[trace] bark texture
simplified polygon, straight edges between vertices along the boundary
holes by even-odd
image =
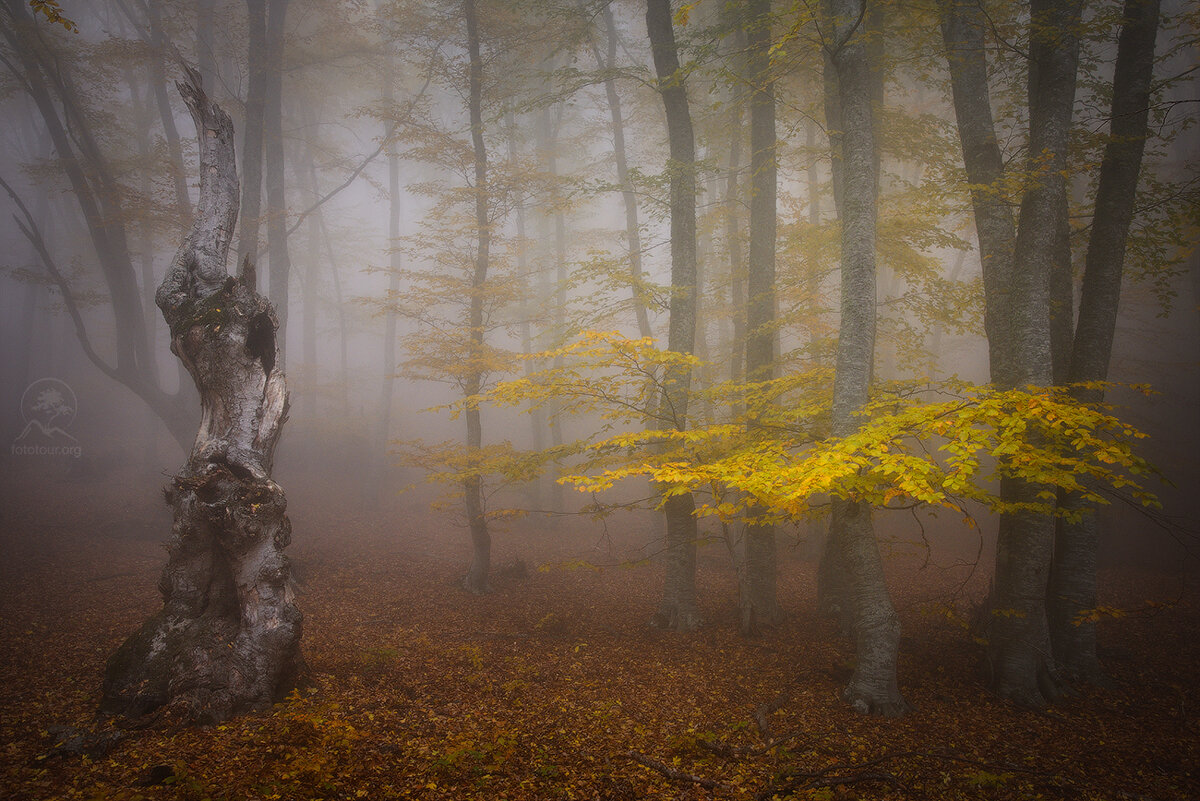
[[[878,188],[872,95],[873,78],[867,45],[858,29],[865,15],[864,0],[831,0],[829,8],[833,19],[829,61],[836,71],[841,127],[841,258],[841,313],[833,401],[833,434],[842,438],[854,432],[860,424],[858,413],[868,399],[873,367],[876,316],[875,251]],[[905,713],[907,706],[899,692],[896,675],[900,625],[887,589],[868,504],[849,500],[834,501],[830,534],[838,560],[851,577],[850,608],[857,663],[844,697],[858,712],[894,716]]]
[[[751,192],[749,226],[749,255],[747,271],[746,340],[746,377],[751,382],[768,381],[774,377],[778,335],[775,323],[776,239],[777,231],[777,158],[775,88],[770,66],[771,24],[769,0],[755,0],[747,5],[748,58],[747,71],[750,89]],[[739,585],[740,628],[743,634],[753,634],[762,626],[776,624],[781,616],[777,595],[777,562],[775,528],[770,524],[747,524],[744,537],[744,557]]]
[[[658,84],[666,115],[669,145],[671,264],[671,297],[669,311],[668,350],[691,354],[695,343],[696,313],[696,198],[694,134],[672,26],[672,16],[669,0],[647,0],[646,20]],[[701,622],[695,599],[695,566],[697,529],[692,495],[671,495],[665,500],[667,552],[664,592],[659,608],[651,620],[654,625],[678,631],[694,630]],[[689,369],[671,371],[665,376],[660,416],[679,429],[686,426],[691,377]]]
[[[1003,171],[1003,160],[996,134],[988,87],[985,41],[986,20],[978,3],[951,1],[943,8],[942,27],[943,39],[946,46],[956,120],[972,201],[982,270],[985,299],[984,323],[989,347],[989,362],[992,381],[1004,389],[1015,385],[1008,331],[1012,261],[1016,235],[1012,212],[997,185]]]
[[[1079,44],[1076,35],[1082,4],[1038,0],[1031,4],[1029,87],[1029,160],[1031,184],[1022,198],[1014,256],[1008,335],[1012,348],[1012,378],[1015,386],[1049,386],[1053,380],[1051,321],[1051,282],[1061,234],[1061,215],[1067,189],[1065,175],[1067,150],[1074,103]],[[993,598],[994,612],[989,622],[987,656],[991,687],[1000,695],[1023,705],[1038,706],[1057,698],[1058,690],[1051,653],[1046,601],[1055,527],[1053,515],[1025,512],[1002,515],[999,529]],[[1009,503],[1035,503],[1043,486],[1007,479],[1001,483],[1002,498]]]
[[[1078,321],[1075,331],[1067,380],[1074,383],[1106,380],[1108,373],[1120,297],[1126,241],[1132,217],[1146,138],[1156,40],[1160,14],[1160,0],[1126,0],[1114,74],[1110,135],[1100,167],[1096,204],[1086,258]],[[1097,607],[1096,565],[1098,538],[1095,510],[1083,509],[1078,497],[1068,495],[1061,501],[1066,508],[1083,512],[1080,521],[1061,520],[1056,531],[1048,601],[1053,652],[1059,670],[1066,679],[1094,683],[1106,682],[1096,652],[1096,623],[1080,621],[1083,611]],[[1103,392],[1078,389],[1075,397],[1086,402],[1102,402]]]
[[[165,603],[108,661],[103,682],[102,713],[139,716],[165,706],[183,721],[209,723],[272,704],[294,687],[304,667],[299,647],[303,617],[293,602],[288,561],[283,552],[291,537],[284,493],[270,478],[273,455],[287,412],[288,398],[284,376],[277,363],[276,320],[271,304],[244,281],[227,275],[225,264],[238,210],[238,185],[230,118],[205,96],[198,73],[189,69],[187,82],[178,85],[198,130],[202,193],[193,225],[155,297],[172,334],[172,349],[188,369],[201,396],[202,418],[188,461],[164,493],[175,511],[168,562],[158,586]]]

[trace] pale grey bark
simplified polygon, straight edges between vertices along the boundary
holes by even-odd
[[[947,51],[956,121],[971,193],[982,270],[985,300],[984,322],[989,348],[989,362],[992,382],[1003,388],[1014,387],[1011,348],[1008,332],[1012,263],[1016,235],[1012,212],[997,187],[1003,171],[1003,160],[996,134],[989,94],[985,45],[986,21],[979,5],[971,1],[949,0],[943,9],[942,32]]]
[[[728,250],[730,277],[730,304],[732,308],[732,351],[730,369],[730,380],[741,381],[745,377],[744,350],[746,322],[746,266],[742,245],[741,222],[741,208],[743,204],[739,174],[742,167],[743,122],[744,112],[742,103],[735,99],[730,105],[730,144],[723,202],[725,229],[725,238]]]
[[[808,220],[811,225],[818,225],[821,220],[821,198],[818,160],[811,155],[816,150],[817,126],[815,122],[808,120],[805,126],[805,148],[809,156],[809,164],[806,171],[806,188],[808,208]]]
[[[872,376],[875,339],[875,253],[878,181],[872,90],[875,83],[866,40],[860,29],[865,13],[864,0],[830,0],[832,39],[826,44],[837,79],[837,96],[841,127],[842,196],[841,201],[841,310],[833,401],[833,435],[843,437],[853,433],[862,424],[858,414],[868,400]],[[831,535],[840,562],[850,577],[850,618],[856,653],[856,667],[843,696],[858,712],[891,716],[903,714],[907,706],[899,691],[896,676],[900,626],[884,578],[882,563],[874,533],[869,503],[838,499],[833,504]]]
[[[749,235],[749,255],[747,267],[746,340],[746,378],[754,383],[774,379],[778,342],[775,308],[777,209],[777,160],[775,84],[771,71],[771,17],[769,0],[755,0],[747,4],[748,64],[751,161]],[[777,563],[775,529],[773,524],[746,524],[744,536],[744,557],[739,585],[740,628],[744,634],[756,633],[760,626],[774,625],[781,617],[776,588]],[[757,508],[750,511],[755,514],[765,511]]]
[[[534,352],[531,318],[536,301],[530,301],[529,282],[530,277],[529,256],[529,242],[527,234],[526,198],[522,195],[517,197],[515,211],[517,276],[527,290],[524,294],[518,327],[522,353],[528,356]],[[541,451],[544,447],[546,424],[545,411],[541,404],[535,404],[528,412],[530,419],[530,440],[533,451]],[[507,111],[505,118],[505,126],[508,130],[508,157],[511,164],[515,165],[517,161],[516,123],[514,113]],[[530,506],[535,509],[542,509],[542,479],[541,475],[531,482],[527,488]],[[525,360],[524,371],[526,378],[530,378],[537,370],[533,359]]]
[[[1082,4],[1035,0],[1031,7],[1029,85],[1029,167],[1035,179],[1022,198],[1014,255],[1008,333],[1012,346],[1014,386],[1049,386],[1053,379],[1051,339],[1051,283],[1057,240],[1061,233],[1059,216],[1067,189],[1064,175],[1075,91],[1079,44],[1076,35]],[[1000,695],[1025,705],[1040,705],[1057,698],[1058,690],[1051,652],[1046,600],[1055,526],[1053,514],[1026,512],[1002,515],[998,538],[993,597],[994,614],[989,622],[987,656],[991,687]],[[1034,503],[1044,486],[1007,479],[1001,485],[1002,497],[1007,502]]]
[[[632,300],[639,336],[646,338],[653,336],[648,313],[648,297],[643,284],[642,250],[637,195],[629,174],[624,117],[620,98],[613,75],[616,65],[618,35],[611,6],[605,3],[602,10],[606,40],[606,50],[603,56],[594,39],[589,37],[589,44],[598,69],[603,72],[605,92],[610,114],[615,166],[618,182],[621,187],[626,227],[626,239]]]
[[[669,145],[671,268],[671,294],[668,331],[668,350],[691,354],[695,343],[696,313],[696,214],[695,143],[683,72],[680,68],[669,0],[647,0],[646,21],[659,90],[665,109]],[[692,494],[669,495],[664,502],[667,547],[664,592],[659,607],[652,619],[653,625],[678,631],[697,629],[701,622],[695,598],[695,565],[697,529]],[[690,369],[676,369],[666,373],[659,414],[679,430],[686,426],[691,379]]]
[[[564,200],[561,196],[562,180],[558,166],[559,137],[565,106],[560,102],[554,106],[554,117],[551,121],[551,108],[545,109],[543,120],[546,125],[546,148],[547,170],[554,186],[553,235],[554,288],[553,311],[553,328],[557,342],[564,342],[568,335],[567,326],[568,284],[566,229]],[[550,416],[556,421],[550,428],[552,448],[561,448],[564,443],[563,420],[558,413],[558,404],[552,404]],[[550,497],[551,509],[556,513],[565,513],[565,501],[562,483],[553,480],[550,485]],[[562,369],[565,360],[560,356],[556,356],[553,365],[555,370]]]
[[[175,512],[168,562],[159,584],[165,605],[116,651],[106,665],[101,712],[136,717],[166,706],[175,717],[188,722],[211,723],[272,704],[292,689],[304,667],[299,647],[303,616],[293,603],[288,560],[283,553],[291,534],[283,490],[270,479],[273,455],[288,410],[286,382],[277,360],[276,321],[270,303],[244,281],[229,277],[225,265],[237,215],[238,187],[231,120],[203,92],[198,73],[188,68],[188,82],[177,85],[196,123],[201,165],[201,192],[194,223],[157,293],[157,302],[172,332],[172,349],[187,367],[201,395],[202,420],[185,467],[165,492]]]

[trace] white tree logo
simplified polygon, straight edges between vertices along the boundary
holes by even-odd
[[[55,378],[44,378],[31,383],[24,392],[21,401],[21,410],[26,426],[15,442],[19,443],[36,434],[49,440],[76,442],[78,441],[66,431],[77,415],[77,402],[74,392],[65,382]]]

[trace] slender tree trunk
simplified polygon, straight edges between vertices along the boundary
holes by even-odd
[[[321,369],[318,361],[317,328],[319,285],[321,266],[321,213],[318,208],[306,221],[306,238],[307,246],[303,254],[304,266],[301,306],[301,357],[307,386],[302,401],[302,413],[307,421],[316,421],[317,401],[321,385]],[[321,195],[312,150],[308,154],[306,169],[309,186],[315,197]]]
[[[817,595],[817,607],[820,614],[837,619],[843,634],[850,636],[852,632],[852,588],[849,568],[842,558],[842,547],[839,538],[846,526],[834,526],[831,521],[827,528],[818,568]],[[823,102],[829,143],[831,178],[835,212],[839,220],[844,220],[844,181],[843,114],[839,92],[837,67],[826,53],[822,78]],[[871,318],[874,325],[874,313]]]
[[[156,338],[156,307],[154,301],[156,282],[154,275],[155,242],[151,226],[144,221],[139,227],[140,251],[138,257],[145,330],[152,355],[147,364],[147,372],[154,377],[155,383],[159,384],[159,372],[157,368],[157,359],[152,357]],[[143,465],[148,473],[158,468],[156,461],[158,433],[157,426],[144,426],[142,432]],[[149,160],[151,152],[151,146],[147,134],[148,128],[139,122],[135,123],[134,139],[139,157]],[[152,188],[149,171],[142,170],[139,177],[139,190],[143,197],[152,197]],[[137,85],[130,74],[127,79],[131,88]],[[184,166],[181,161],[176,167],[182,173]],[[131,94],[135,99],[138,92],[131,90]],[[183,386],[183,379],[181,375],[181,390]],[[188,215],[190,220],[190,202]]]
[[[745,375],[744,358],[745,354],[746,304],[746,266],[742,249],[739,174],[741,168],[743,128],[743,103],[732,102],[730,112],[730,148],[723,202],[725,217],[725,237],[728,249],[730,276],[730,302],[732,309],[732,341],[730,371],[730,379],[735,382],[742,381]]]
[[[516,201],[515,215],[516,219],[516,258],[518,279],[523,285],[519,331],[522,353],[529,357],[534,351],[531,319],[534,305],[530,300],[529,241],[527,235],[526,200],[521,194]],[[539,403],[529,410],[531,445],[533,450],[540,451],[545,448],[545,412]],[[505,125],[508,130],[508,156],[511,169],[515,169],[518,160],[515,116],[510,110],[506,115]],[[540,476],[528,484],[529,504],[534,509],[542,509],[542,477]],[[533,359],[525,361],[524,371],[527,378],[531,377],[535,371]]]
[[[167,564],[159,584],[165,605],[110,657],[105,671],[101,712],[136,717],[165,706],[185,722],[211,723],[279,701],[295,684],[304,664],[298,648],[303,617],[292,602],[288,561],[282,552],[291,537],[283,490],[270,479],[274,449],[287,413],[287,389],[277,358],[275,318],[269,302],[244,283],[227,275],[225,263],[237,214],[238,195],[232,124],[228,116],[205,96],[198,73],[189,69],[188,84],[178,84],[196,123],[201,157],[201,198],[195,222],[158,291],[156,299],[172,332],[172,350],[186,363],[202,397],[203,417],[188,462],[165,493],[176,514]]]
[[[30,360],[35,346],[34,327],[37,318],[39,287],[35,282],[25,282],[21,289],[20,316],[12,339],[6,338],[6,355],[11,357],[11,362],[6,358],[4,363],[9,367],[2,375],[4,388],[0,393],[6,409],[19,409],[24,391],[30,385]],[[0,424],[0,435],[5,443],[12,443],[21,433],[21,419],[16,415],[7,415]]]
[[[1067,380],[1073,383],[1099,381],[1107,379],[1121,290],[1124,257],[1145,146],[1155,48],[1160,12],[1160,0],[1126,0],[1114,74],[1110,134],[1101,165],[1094,215],[1086,257],[1079,313]],[[1097,606],[1096,565],[1098,542],[1096,512],[1085,508],[1077,496],[1068,495],[1062,500],[1065,508],[1082,513],[1080,521],[1060,520],[1056,533],[1048,599],[1052,648],[1057,665],[1065,678],[1094,683],[1105,681],[1096,652],[1096,623],[1081,621],[1084,612]],[[1075,396],[1083,402],[1096,403],[1103,401],[1103,391],[1078,389]]]
[[[377,504],[381,499],[383,480],[390,457],[391,422],[397,364],[396,343],[398,324],[398,311],[395,305],[400,288],[400,271],[403,265],[400,249],[401,224],[403,217],[400,178],[400,158],[395,146],[388,147],[389,229],[389,272],[382,352],[382,372],[376,440],[375,495]],[[385,61],[383,96],[388,108],[392,107],[395,99],[395,84],[398,78],[395,66],[395,54],[390,44]],[[385,124],[384,136],[390,135],[391,125]]]
[[[80,320],[75,320],[77,336],[87,355],[97,367],[141,397],[165,425],[184,450],[191,441],[191,411],[182,397],[169,395],[161,389],[152,370],[154,352],[148,336],[136,272],[128,246],[126,221],[121,198],[122,190],[87,121],[89,117],[75,89],[69,64],[59,61],[29,15],[27,4],[14,0],[4,0],[0,5],[6,19],[0,28],[23,72],[23,83],[46,125],[46,135],[54,148],[80,208],[106,284],[116,324],[116,363],[110,366],[91,349]],[[62,278],[52,265],[48,251],[41,253],[48,269]],[[30,220],[27,236],[38,238],[36,221]],[[70,293],[63,281],[64,292]]]
[[[748,80],[750,88],[751,196],[746,318],[746,372],[748,381],[760,382],[774,379],[778,336],[775,324],[775,296],[777,209],[777,161],[775,85],[770,66],[771,30],[770,0],[753,0],[748,6]],[[740,629],[745,634],[755,634],[760,627],[774,625],[781,617],[776,588],[777,561],[775,529],[772,524],[747,524],[744,537],[745,555],[740,585]],[[755,508],[752,515],[766,511]]]
[[[469,112],[474,158],[474,177],[477,247],[471,283],[468,324],[470,334],[471,352],[468,357],[477,364],[481,358],[484,341],[483,316],[483,295],[489,263],[490,231],[488,221],[487,155],[483,135],[482,104],[482,62],[475,0],[464,0],[463,5],[467,31],[469,60]],[[473,549],[472,563],[464,580],[464,588],[476,594],[487,592],[491,542],[483,507],[482,478],[478,473],[464,479],[465,502]],[[478,405],[470,404],[465,412],[468,451],[478,451],[482,444],[481,420]],[[463,391],[467,397],[477,396],[482,387],[482,374],[476,370],[468,376]]]
[[[695,146],[690,112],[676,47],[669,0],[647,0],[646,22],[659,89],[666,115],[669,145],[671,262],[671,292],[668,350],[690,354],[694,347],[696,319],[695,296],[696,272]],[[668,495],[664,502],[667,546],[665,587],[662,600],[652,620],[653,625],[678,631],[693,630],[701,624],[695,594],[696,526],[694,499],[690,493]],[[686,427],[691,377],[689,369],[668,371],[659,416],[680,431]]]
[[[809,119],[805,126],[805,148],[809,156],[809,162],[806,172],[806,183],[809,223],[814,226],[819,224],[821,220],[821,207],[819,169],[818,160],[812,156],[816,146],[817,124]]]
[[[1012,213],[997,186],[1003,172],[1003,160],[996,134],[988,90],[985,38],[986,21],[977,3],[949,0],[943,11],[942,31],[947,53],[956,119],[972,200],[982,268],[985,301],[984,322],[988,343],[991,380],[1000,388],[1014,388],[1011,346],[1008,329],[1013,266],[1012,262],[1016,236]]]
[[[842,125],[841,152],[843,187],[841,209],[842,293],[840,326],[833,399],[833,435],[843,437],[853,434],[861,424],[857,414],[868,400],[873,367],[875,328],[875,238],[878,180],[872,92],[874,82],[866,38],[856,31],[856,20],[862,19],[864,0],[831,0],[832,29],[834,36],[832,62],[837,74],[838,103]],[[843,695],[858,712],[892,716],[903,714],[907,706],[898,689],[897,670],[900,625],[889,595],[871,519],[871,507],[868,503],[838,499],[833,504],[831,536],[852,582],[851,616],[857,666]]]
[[[553,182],[546,205],[539,209],[538,240],[541,244],[541,258],[539,266],[539,295],[550,318],[548,327],[543,329],[543,337],[547,336],[551,347],[557,348],[566,342],[568,334],[566,327],[567,281],[566,258],[566,227],[560,192],[561,177],[557,166],[558,132],[565,107],[560,103],[542,108],[537,118],[535,136],[540,166]],[[546,414],[550,422],[548,428],[551,446],[558,447],[564,443],[563,424],[558,403],[551,401]],[[564,510],[563,487],[554,480],[549,484],[550,508],[557,513]],[[563,367],[563,357],[555,356],[552,367],[557,370]],[[553,269],[553,281],[550,273]]]
[[[564,200],[558,195],[562,180],[558,170],[557,155],[559,145],[558,134],[560,129],[564,107],[560,102],[557,107],[557,118],[549,128],[548,168],[554,184],[554,258],[555,270],[553,314],[553,323],[556,339],[560,342],[566,341],[568,334],[566,321],[567,317],[567,254],[565,212],[563,208]],[[551,507],[555,513],[563,513],[565,509],[563,486],[555,480],[550,484]],[[555,414],[556,420],[550,431],[552,447],[558,448],[564,444],[563,419],[561,415]],[[563,368],[563,358],[557,355],[554,360],[554,368],[558,370]]]
[[[607,46],[604,57],[593,39],[588,39],[598,68],[605,73],[604,85],[610,113],[615,163],[618,182],[621,187],[625,215],[627,247],[632,298],[639,335],[645,339],[653,336],[649,321],[647,296],[644,285],[640,233],[639,212],[636,193],[629,175],[625,130],[621,102],[612,73],[616,66],[618,36],[610,4],[605,4],[602,11],[604,20]]]
[[[178,212],[186,224],[190,224],[192,209],[186,182],[185,168],[180,138],[168,98],[168,87],[164,65],[168,59],[168,41],[163,31],[159,5],[155,3],[146,3],[150,32],[151,42],[158,52],[152,62],[151,79],[155,100],[162,124],[171,164],[172,179]]]
[[[285,157],[282,130],[282,87],[284,31],[288,0],[269,0],[266,34],[266,56],[264,89],[263,136],[265,177],[267,201],[267,228],[269,271],[269,296],[279,318],[278,340],[281,357],[286,364],[286,349],[291,263],[287,239],[287,213],[285,183]]]
[[[1013,375],[1015,386],[1048,386],[1052,382],[1051,283],[1057,239],[1061,233],[1059,216],[1066,190],[1065,171],[1069,131],[1072,117],[1078,54],[1077,30],[1081,4],[1037,0],[1032,4],[1029,82],[1029,166],[1035,181],[1023,196],[1014,255],[1009,335],[1013,348]],[[1046,599],[1055,529],[1054,515],[1027,511],[1002,516],[998,540],[994,595],[995,612],[990,622],[987,653],[993,689],[1000,695],[1022,704],[1037,706],[1058,697],[1047,619]],[[1036,503],[1043,486],[1011,479],[1002,482],[1002,498],[1016,503]]]
[[[693,352],[700,362],[693,376],[693,381],[701,390],[700,396],[689,404],[695,419],[709,423],[714,420],[714,405],[712,399],[704,396],[703,389],[709,387],[714,383],[713,366],[714,362],[709,343],[709,310],[713,305],[707,293],[708,270],[715,263],[717,250],[715,246],[714,226],[706,220],[704,216],[698,216],[696,292],[696,331]],[[708,173],[699,201],[707,208],[716,208],[717,184],[715,173]]]
[[[242,170],[239,235],[236,253],[238,264],[244,264],[247,257],[257,262],[259,248],[258,244],[262,213],[263,151],[268,60],[267,35],[267,0],[246,0],[249,35],[247,70],[247,95],[245,101],[245,119],[243,127]]]
[[[214,52],[215,9],[215,0],[197,0],[196,5],[197,22],[196,26],[195,49],[197,57],[197,68],[205,85],[211,87],[217,86],[217,73]]]
[[[315,214],[316,218],[320,226],[326,257],[328,263],[334,291],[334,303],[337,310],[339,337],[339,385],[341,394],[340,405],[341,414],[343,419],[350,414],[349,396],[348,339],[349,334],[346,316],[346,305],[342,289],[337,261],[333,247],[333,242],[322,214]]]

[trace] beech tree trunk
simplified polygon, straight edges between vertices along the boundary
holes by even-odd
[[[523,195],[518,195],[515,204],[516,230],[516,259],[518,280],[528,289],[530,280],[529,257],[529,240],[527,236],[526,201]],[[522,353],[528,356],[533,353],[533,334],[530,319],[537,303],[530,300],[528,292],[522,302],[519,330]],[[530,424],[530,439],[533,451],[543,450],[546,425],[544,410],[539,403],[529,410]],[[517,164],[517,141],[515,115],[507,110],[505,117],[505,126],[508,131],[508,158],[511,164]],[[534,509],[542,509],[542,491],[543,479],[540,475],[527,485],[529,506]],[[534,361],[530,359],[525,362],[524,372],[527,378],[535,373]]]
[[[985,297],[984,322],[989,351],[991,381],[1002,389],[1014,387],[1011,348],[1008,333],[1012,261],[1016,235],[1012,212],[1002,195],[994,188],[1003,173],[1003,158],[996,135],[988,88],[984,15],[977,3],[950,0],[943,12],[942,31],[946,47],[956,121],[971,193],[981,264]]]
[[[867,45],[856,27],[864,12],[863,0],[830,0],[833,36],[831,61],[836,73],[841,122],[842,197],[841,202],[842,300],[833,400],[833,434],[840,437],[851,435],[859,426],[858,412],[868,400],[873,367],[875,330],[875,235],[877,212],[877,169],[872,102],[873,79]],[[907,706],[899,692],[896,671],[901,626],[889,597],[868,503],[838,499],[833,504],[831,535],[839,561],[851,579],[850,605],[852,630],[857,658],[854,673],[843,695],[858,712],[894,716],[903,714]]]
[[[745,316],[746,266],[744,262],[740,224],[741,187],[738,178],[742,165],[743,113],[742,104],[735,99],[730,104],[730,145],[724,196],[722,200],[726,244],[728,249],[730,280],[731,336],[730,381],[742,381],[745,375],[744,350],[746,320]]]
[[[658,85],[665,109],[669,144],[671,267],[671,297],[669,307],[668,350],[690,354],[694,349],[696,321],[696,194],[694,136],[683,76],[678,59],[669,0],[647,0],[646,20]],[[668,495],[664,502],[666,529],[666,572],[663,597],[652,621],[652,625],[677,631],[691,631],[701,624],[695,596],[695,573],[697,529],[694,499],[690,493]],[[660,414],[679,430],[686,426],[691,377],[690,370],[670,370],[665,377]]]
[[[244,107],[244,122],[242,156],[241,214],[237,250],[238,264],[244,263],[247,257],[254,261],[257,257],[261,218],[263,171],[263,150],[267,57],[267,0],[246,0],[248,28],[247,92]]]
[[[396,299],[400,289],[400,272],[403,266],[401,252],[402,209],[399,153],[394,143],[389,143],[387,164],[389,201],[388,224],[388,237],[389,271],[382,353],[382,373],[375,443],[377,450],[374,456],[373,494],[377,505],[381,502],[387,470],[390,461],[391,423],[397,363],[396,344],[399,316],[396,307]],[[387,108],[392,108],[395,100],[395,85],[399,77],[395,64],[394,44],[388,43],[383,76],[383,98]],[[391,136],[391,123],[385,123],[384,137]]]
[[[544,108],[540,117],[543,128],[544,155],[547,172],[554,185],[550,195],[553,206],[553,248],[554,282],[552,327],[555,341],[562,344],[568,339],[567,319],[567,260],[566,225],[564,209],[565,198],[561,197],[562,178],[558,169],[559,138],[565,106],[560,102],[551,107]],[[550,405],[550,416],[554,423],[550,426],[551,446],[559,449],[564,443],[563,423],[556,402]],[[557,514],[565,513],[565,501],[562,483],[553,480],[550,484],[550,508]],[[554,370],[563,368],[564,361],[561,355],[553,359]]]
[[[852,629],[851,612],[851,579],[848,568],[841,559],[841,547],[838,538],[844,527],[832,525],[832,519],[822,549],[818,569],[817,594],[817,607],[819,614],[836,618],[843,633],[849,637]],[[844,183],[843,122],[837,69],[830,55],[826,52],[822,79],[823,101],[830,152],[831,181],[835,213],[840,221],[844,216]]]
[[[1106,380],[1108,373],[1121,290],[1124,256],[1145,144],[1160,6],[1159,0],[1126,0],[1113,81],[1110,139],[1102,159],[1094,215],[1085,263],[1082,291],[1067,380],[1074,383]],[[1066,508],[1083,512],[1079,522],[1061,520],[1056,531],[1048,600],[1051,640],[1057,667],[1066,679],[1101,684],[1105,678],[1096,653],[1096,623],[1080,621],[1082,613],[1097,606],[1096,566],[1098,538],[1095,510],[1083,509],[1078,497],[1067,495],[1061,501]],[[1103,400],[1103,391],[1076,390],[1077,399],[1096,404]]]
[[[488,219],[487,155],[483,135],[482,106],[482,63],[475,0],[464,0],[463,6],[467,32],[469,59],[469,113],[474,156],[475,202],[477,237],[477,247],[472,277],[468,321],[472,353],[467,356],[479,365],[484,341],[483,316],[483,291],[489,264],[490,231]],[[482,476],[475,474],[464,479],[465,504],[473,549],[472,561],[463,583],[466,590],[478,594],[488,592],[491,542],[483,505]],[[479,405],[471,404],[464,413],[466,428],[466,445],[469,451],[479,449],[483,441]],[[477,395],[482,387],[482,374],[477,371],[468,375],[463,392],[468,397]]]
[[[618,39],[614,17],[610,5],[605,3],[602,10],[606,35],[606,52],[603,57],[593,38],[589,38],[589,44],[598,68],[605,73],[604,84],[610,115],[617,178],[622,190],[626,227],[627,249],[629,259],[631,294],[639,336],[645,338],[653,336],[648,314],[648,301],[643,275],[638,202],[633,184],[629,176],[624,119],[620,99],[612,73],[616,66]]]
[[[263,123],[263,158],[267,204],[267,229],[269,272],[269,297],[279,318],[278,335],[281,364],[286,363],[286,337],[289,307],[291,260],[288,246],[286,197],[284,168],[285,160],[282,126],[282,87],[284,31],[288,0],[269,0],[266,33],[266,54]]]
[[[286,548],[291,532],[283,490],[270,479],[273,455],[287,413],[288,397],[275,339],[277,323],[271,304],[254,290],[245,269],[239,281],[228,275],[225,264],[238,210],[238,187],[231,120],[204,93],[198,72],[188,69],[188,81],[177,85],[196,123],[201,163],[201,195],[193,226],[158,290],[156,300],[171,331],[173,350],[190,372],[202,399],[202,419],[188,461],[164,492],[175,513],[168,562],[159,584],[165,605],[116,651],[106,665],[101,712],[136,717],[166,706],[180,721],[210,723],[266,706],[283,697],[296,683],[304,667],[299,647],[303,617],[293,602]]]
[[[1029,86],[1029,162],[1033,182],[1022,198],[1014,255],[1008,336],[1012,346],[1014,386],[1049,386],[1053,379],[1051,323],[1051,283],[1061,226],[1060,213],[1067,189],[1064,174],[1075,92],[1079,44],[1076,34],[1082,4],[1035,0],[1031,7]],[[1027,511],[1002,516],[998,537],[993,599],[994,613],[989,622],[987,656],[992,687],[998,694],[1024,705],[1039,706],[1058,697],[1048,626],[1046,600],[1056,521],[1052,515]],[[1016,480],[1004,480],[1000,487],[1006,502],[1036,503],[1043,486]]]
[[[746,342],[746,375],[750,382],[768,381],[774,377],[778,336],[775,324],[776,235],[777,229],[777,160],[775,88],[770,66],[771,24],[769,0],[755,0],[747,5],[748,61],[747,68],[750,90],[751,193],[749,227],[749,257],[747,267]],[[774,625],[781,616],[776,587],[777,565],[775,526],[770,524],[746,524],[744,539],[744,557],[739,585],[740,627],[743,634],[753,634],[762,626]]]
[[[59,58],[30,15],[28,3],[18,0],[0,0],[0,34],[11,48],[21,72],[20,81],[37,108],[46,127],[45,135],[52,145],[84,219],[104,280],[116,327],[115,362],[109,363],[92,348],[83,324],[76,325],[76,335],[86,355],[97,368],[138,395],[161,420],[184,451],[190,442],[192,412],[187,394],[169,394],[160,387],[153,369],[154,357],[135,269],[128,244],[126,219],[122,202],[124,192],[113,168],[87,122],[92,116],[74,85],[71,61]],[[73,303],[66,280],[59,285],[69,306]],[[29,219],[28,236],[37,236],[37,222]],[[47,271],[56,272],[47,262]]]

